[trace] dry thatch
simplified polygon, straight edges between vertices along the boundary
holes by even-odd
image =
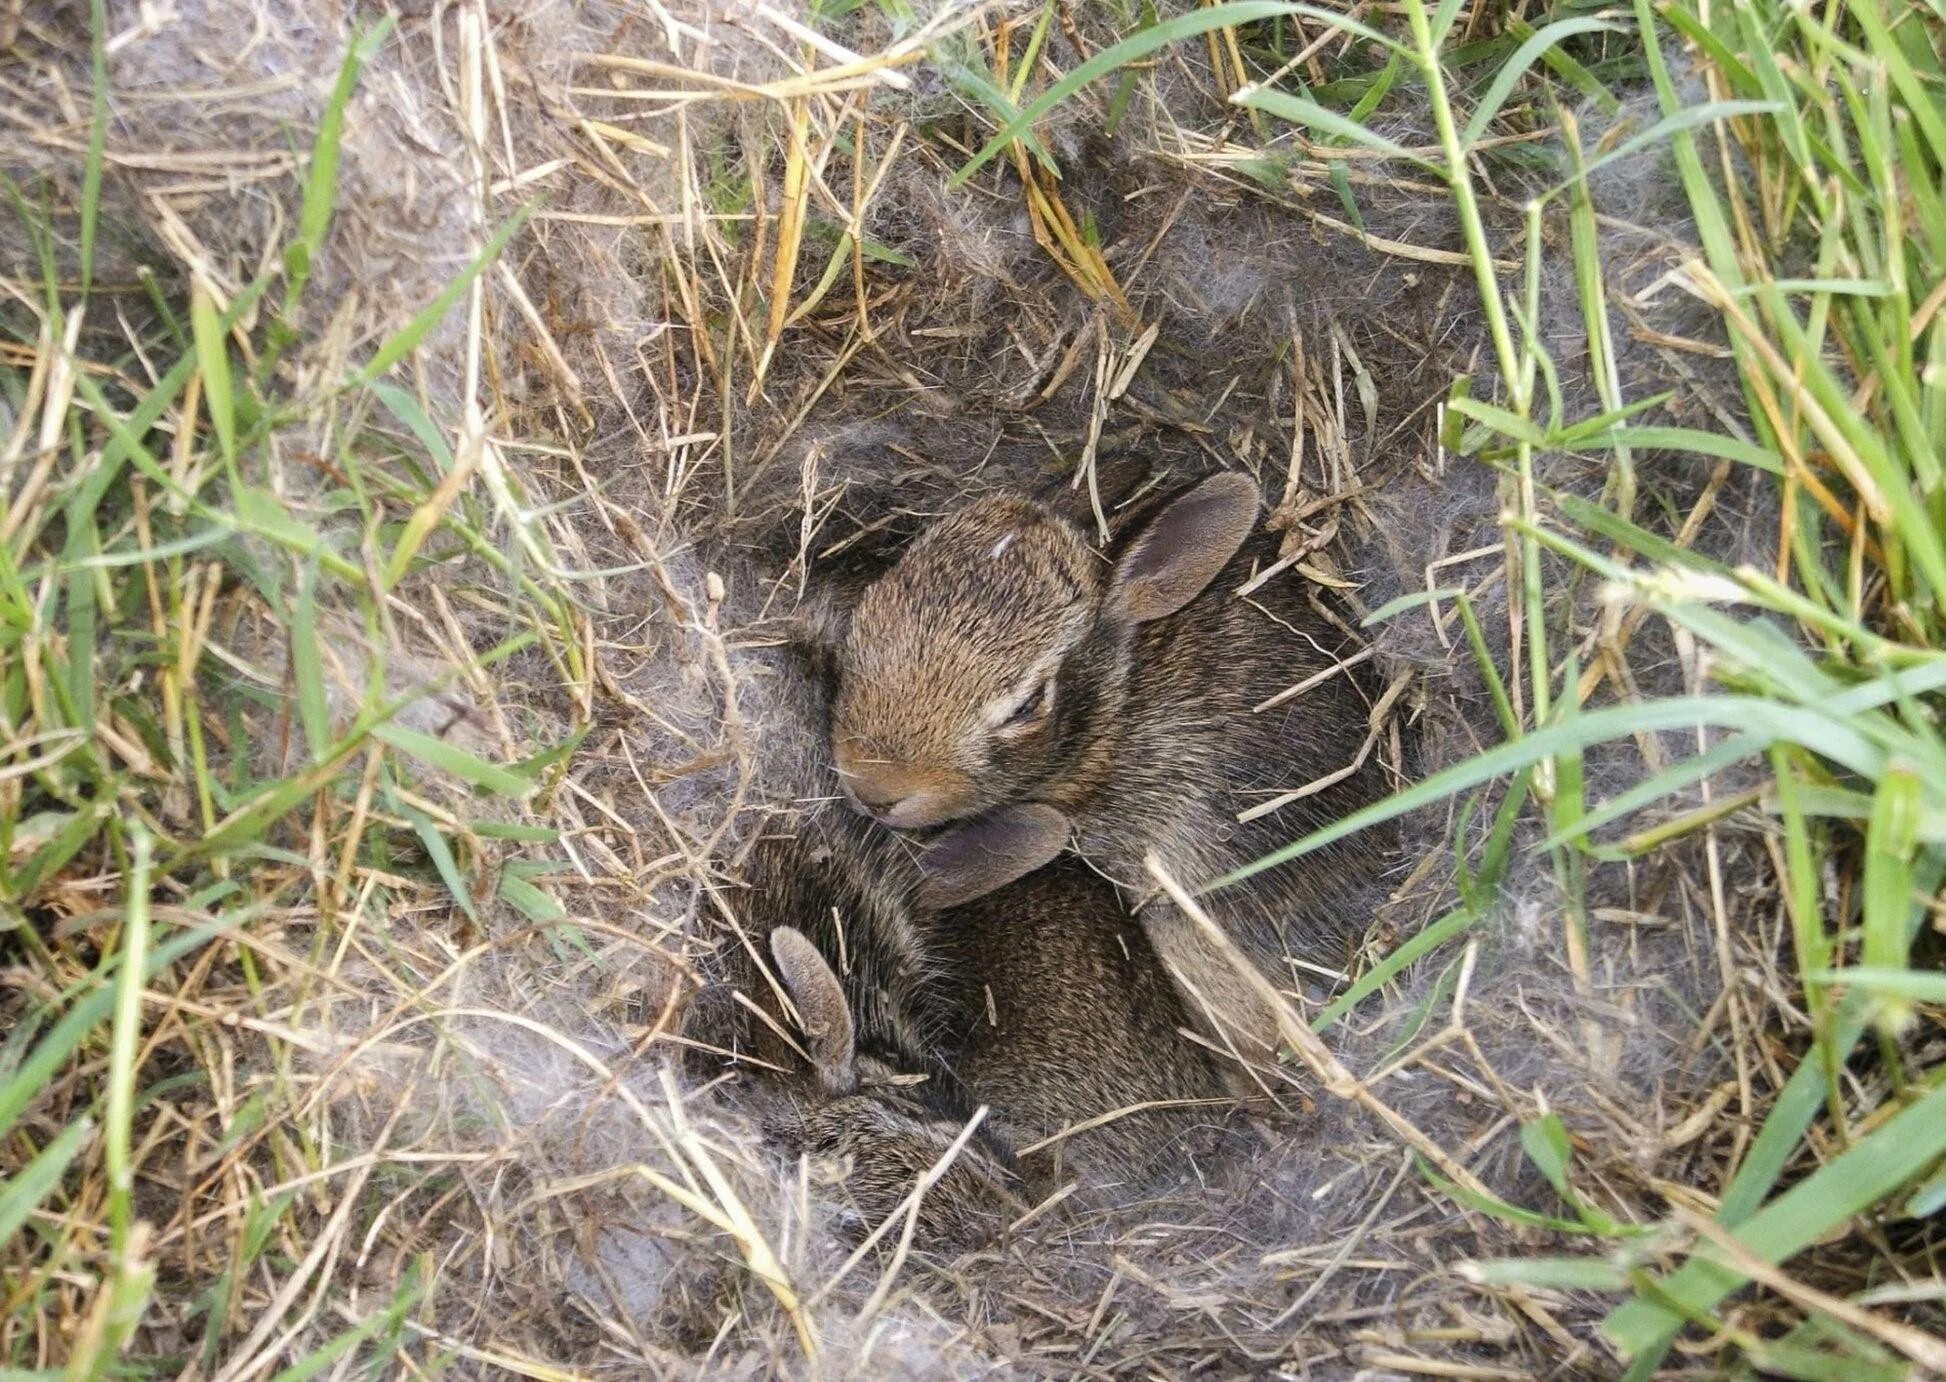
[[[806,1355],[883,1373],[1607,1375],[1592,1297],[1469,1278],[1470,1259],[1560,1250],[1560,1236],[1462,1207],[1557,1203],[1520,1148],[1520,1126],[1561,1115],[1582,1189],[1619,1220],[1704,1211],[1782,1080],[1774,1047],[1800,1029],[1762,830],[1721,778],[1692,798],[1706,825],[1590,870],[1579,917],[1544,853],[1520,853],[1485,919],[1314,1039],[1293,1007],[1294,1064],[1267,1074],[1267,1111],[1133,1203],[1042,1206],[996,1247],[953,1261],[914,1248],[850,1255],[831,1235],[828,1169],[785,1164],[746,1124],[733,1092],[679,1084],[680,1005],[723,924],[740,845],[777,812],[803,734],[771,701],[771,651],[801,598],[872,570],[926,519],[973,492],[1088,476],[1099,457],[1136,449],[1178,475],[1241,466],[1275,503],[1289,569],[1369,612],[1410,591],[1462,587],[1503,664],[1509,627],[1545,617],[1598,700],[1701,683],[1697,649],[1551,565],[1548,607],[1526,605],[1498,529],[1511,480],[1441,446],[1451,379],[1494,377],[1445,189],[1348,149],[1291,138],[1226,104],[1245,74],[1233,30],[1169,48],[1073,99],[1036,127],[1061,179],[1021,144],[962,187],[948,180],[992,128],[954,62],[1035,88],[1115,40],[1107,6],[863,7],[835,26],[780,3],[272,7],[107,5],[105,154],[92,285],[75,283],[91,123],[87,16],[71,9],[0,12],[0,166],[48,221],[74,357],[56,349],[31,236],[1,242],[7,368],[31,384],[0,401],[11,536],[38,530],[42,559],[61,551],[71,357],[123,408],[150,393],[194,335],[184,303],[228,313],[252,485],[336,554],[342,572],[277,528],[156,555],[167,489],[139,474],[100,544],[151,552],[104,574],[101,618],[160,655],[101,653],[95,744],[123,805],[76,781],[61,809],[14,767],[0,784],[18,866],[78,811],[124,809],[157,840],[147,926],[182,953],[142,991],[130,1236],[111,1240],[111,1151],[87,1144],[65,1193],[8,1246],[0,1358],[48,1368],[114,1328],[96,1286],[135,1261],[156,1274],[129,1351],[190,1375],[252,1379],[339,1338],[403,1371],[542,1377],[794,1369]],[[1667,420],[1734,417],[1743,407],[1710,317],[1668,280],[1690,233],[1648,153],[1596,181],[1620,375]],[[0,1011],[22,1024],[0,1074],[123,938],[131,837],[103,829],[12,899]],[[1403,779],[1494,743],[1496,713],[1450,599],[1361,632],[1395,692],[1372,738]],[[1636,478],[1658,530],[1678,544],[1760,561],[1777,528],[1762,475],[1642,453]],[[1430,809],[1363,955],[1379,960],[1453,904],[1452,858],[1486,839],[1497,794],[1476,811]],[[252,292],[302,227],[311,153],[346,56],[383,19],[343,113],[332,215],[298,302]],[[105,1032],[76,1046],[0,1149],[8,1174],[96,1103],[114,1062]],[[206,368],[164,407],[162,471],[192,493],[223,467]],[[1546,281],[1540,322],[1573,414],[1601,410],[1573,287]],[[1698,746],[1649,731],[1584,769],[1601,799]],[[1491,225],[1519,226],[1526,151],[1556,138],[1539,119],[1506,126]],[[1608,472],[1569,454],[1544,457],[1544,486],[1590,494]],[[536,758],[526,786],[487,798],[468,763]],[[1338,40],[1294,21],[1292,65],[1324,79]],[[1806,1279],[1832,1292],[1873,1267],[1854,1242]],[[394,701],[411,740],[363,735],[360,714]],[[259,819],[251,789],[287,777],[306,789]],[[465,276],[429,330],[411,324]]]

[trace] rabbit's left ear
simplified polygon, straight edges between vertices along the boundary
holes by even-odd
[[[1118,562],[1109,596],[1110,606],[1131,622],[1146,622],[1175,613],[1203,591],[1237,552],[1256,524],[1260,499],[1255,483],[1243,474],[1225,473],[1209,478],[1166,506],[1130,543]]]
[[[1109,522],[1111,534],[1120,532],[1125,525],[1117,507],[1150,478],[1154,468],[1150,462],[1139,455],[1125,453],[1100,457],[1096,462],[1093,493],[1098,494]],[[1096,529],[1092,494],[1087,484],[1070,484],[1064,479],[1038,496],[1055,514],[1094,537]]]
[[[829,695],[835,687],[841,652],[848,629],[850,610],[842,599],[828,588],[813,588],[782,623],[784,650],[822,694]]]
[[[1029,803],[997,809],[951,827],[929,844],[920,859],[925,878],[920,901],[931,907],[951,907],[981,897],[1042,867],[1060,854],[1069,836],[1069,818],[1051,806]]]
[[[769,945],[782,982],[798,1010],[812,1062],[824,1090],[835,1097],[850,1094],[858,1088],[853,1017],[838,977],[818,950],[798,929],[780,926],[770,933]]]

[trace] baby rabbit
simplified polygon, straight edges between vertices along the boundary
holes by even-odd
[[[1184,1141],[1211,1120],[1196,1106],[1224,1098],[1227,1086],[1212,1062],[1182,1031],[1192,1023],[1142,928],[1107,881],[1070,854],[995,892],[935,916],[927,930],[948,1005],[946,1059],[980,1101],[990,1106],[996,1129],[1020,1150],[1068,1133],[1041,1150],[1021,1150],[1020,1165],[1032,1184],[1043,1185],[1071,1174],[1094,1186],[1158,1180],[1179,1173]]]
[[[1245,548],[1258,514],[1258,492],[1247,476],[1221,473],[1175,495],[1104,562],[1077,528],[1044,503],[1009,495],[982,499],[938,522],[859,598],[838,656],[831,734],[834,760],[847,794],[862,811],[898,829],[940,826],[1014,803],[1045,802],[1074,819],[1080,851],[1131,892],[1151,892],[1141,861],[1152,850],[1185,885],[1202,884],[1374,799],[1382,787],[1373,765],[1247,824],[1236,817],[1272,795],[1355,762],[1367,737],[1367,697],[1351,671],[1324,677],[1304,695],[1260,713],[1253,707],[1338,661],[1312,633],[1323,628],[1296,580],[1273,581],[1247,601],[1232,593],[1273,549],[1268,537]],[[1384,839],[1369,831],[1215,896],[1218,917],[1241,948],[1273,978],[1289,984],[1288,956],[1330,961],[1371,915],[1370,885],[1382,862]],[[1143,909],[1148,931],[1203,1023],[1274,1046],[1275,1024],[1246,981],[1164,902]]]
[[[701,1045],[749,1058],[774,1077],[757,1083],[769,1097],[765,1121],[769,1134],[795,1149],[844,1164],[843,1187],[855,1211],[850,1227],[868,1232],[892,1213],[967,1127],[977,1104],[945,1058],[951,1000],[920,924],[935,889],[900,842],[857,818],[830,811],[806,821],[795,834],[760,839],[744,865],[748,891],[734,897],[737,926],[688,1027]],[[979,1129],[920,1201],[918,1229],[927,1243],[971,1243],[992,1235],[1026,1207],[1009,1143],[991,1121]],[[1004,880],[1004,856],[975,843],[989,836],[1007,846],[1007,816],[969,838],[956,880],[981,892]],[[1058,835],[1021,865],[1032,868],[1059,847]],[[800,1031],[808,1072],[788,1030]]]
[[[723,969],[764,1014],[727,1025],[729,1043],[787,1074],[770,1130],[797,1149],[848,1161],[844,1187],[857,1212],[855,1227],[873,1227],[894,1210],[964,1129],[976,1105],[988,1105],[989,1117],[921,1201],[919,1227],[927,1242],[966,1244],[991,1235],[1064,1174],[1078,1173],[1094,1186],[1147,1178],[1163,1168],[1161,1156],[1202,1121],[1194,1107],[1225,1094],[1213,1065],[1180,1031],[1188,1023],[1174,989],[1113,887],[1074,858],[1045,865],[1068,837],[1068,822],[1046,807],[1024,806],[990,813],[914,863],[896,838],[844,812],[808,823],[800,834],[760,841],[745,870],[752,886],[741,902],[742,942],[766,948],[809,1055],[809,1079],[782,1035],[790,1022],[747,952],[737,949]],[[1046,1149],[1018,1158],[1013,1150],[1070,1131]]]

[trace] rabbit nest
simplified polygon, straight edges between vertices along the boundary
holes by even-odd
[[[295,1197],[278,1257],[240,1281],[219,1374],[242,1378],[368,1317],[415,1281],[404,1354],[482,1375],[768,1374],[805,1367],[905,1375],[1604,1374],[1593,1299],[1479,1282],[1464,1263],[1563,1247],[1547,1232],[1460,1210],[1421,1173],[1429,1150],[1514,1206],[1555,1203],[1520,1149],[1520,1125],[1552,1110],[1614,1211],[1717,1179],[1749,1120],[1715,1116],[1749,1098],[1753,1044],[1786,986],[1768,981],[1780,920],[1775,900],[1743,885],[1735,825],[1593,869],[1582,951],[1533,825],[1487,919],[1356,1007],[1326,1041],[1363,1092],[1347,1100],[1297,1062],[1247,1137],[1136,1202],[1048,1210],[964,1258],[903,1244],[853,1257],[833,1231],[831,1168],[793,1164],[765,1145],[729,1090],[683,1083],[674,1010],[723,926],[721,901],[742,841],[793,803],[770,793],[807,746],[768,710],[778,628],[831,571],[869,569],[934,516],[981,492],[1067,484],[1121,452],[1183,476],[1240,468],[1259,480],[1298,574],[1366,613],[1414,591],[1462,587],[1504,666],[1511,577],[1499,530],[1508,477],[1440,444],[1453,379],[1494,390],[1474,284],[1443,185],[1257,126],[1222,98],[1236,83],[1217,48],[1181,43],[1067,101],[1034,127],[1041,148],[951,180],[991,131],[950,55],[1019,62],[1041,5],[862,6],[807,39],[807,9],[729,1],[277,5],[108,3],[108,119],[93,332],[186,303],[194,279],[227,302],[282,251],[300,215],[309,150],[349,47],[384,21],[345,109],[333,216],[276,375],[283,397],[326,400],[277,424],[263,481],[296,511],[341,479],[324,460],[361,426],[405,442],[409,423],[342,412],[328,391],[446,290],[519,207],[527,219],[389,376],[445,441],[472,439],[465,488],[489,540],[399,582],[378,624],[324,608],[317,636],[343,716],[375,673],[418,731],[501,762],[569,744],[547,789],[499,824],[550,827],[554,844],[482,833],[467,868],[528,886],[480,889],[469,916],[427,863],[406,859],[322,908],[308,871],[266,858],[247,944],[176,980],[176,1020],[152,1035],[151,1070],[222,1071],[176,1090],[145,1140],[137,1211],[157,1228],[158,1294],[134,1347],[156,1357],[199,1347],[204,1299],[266,1188]],[[1594,185],[1625,396],[1667,395],[1654,417],[1732,416],[1742,402],[1705,316],[1665,285],[1691,233],[1653,153],[1608,166]],[[91,89],[85,7],[0,10],[0,167],[56,209],[79,204]],[[1358,630],[1389,693],[1373,750],[1391,763],[1409,735],[1423,774],[1499,740],[1492,701],[1449,601]],[[1547,620],[1609,696],[1695,677],[1690,652],[1549,565]],[[1665,533],[1723,556],[1763,560],[1765,493],[1723,470],[1648,452],[1636,463]],[[1377,960],[1452,907],[1453,852],[1483,840],[1498,798],[1426,808],[1361,954]],[[223,657],[272,691],[287,684],[290,637],[248,588],[211,595]],[[1565,253],[1543,276],[1540,320],[1571,417],[1601,411]],[[1110,6],[1055,6],[1040,51],[1061,72],[1112,42]],[[1648,734],[1584,766],[1597,800],[1697,746]],[[523,580],[558,584],[564,628],[483,670],[470,659],[530,627],[516,600]],[[276,773],[296,750],[276,696],[217,752]],[[408,785],[419,813],[467,827],[486,806],[434,770]],[[1494,167],[1488,232],[1506,245],[1527,193],[1516,160]],[[1575,455],[1541,456],[1540,484],[1592,494],[1605,472]],[[35,247],[9,237],[5,274],[32,285]],[[288,999],[265,1021],[243,973]]]

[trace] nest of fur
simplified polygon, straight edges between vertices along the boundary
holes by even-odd
[[[100,275],[137,316],[196,277],[233,298],[283,242],[301,197],[302,159],[347,47],[368,23],[390,20],[347,111],[335,220],[280,384],[303,398],[411,320],[522,202],[537,208],[486,275],[477,327],[452,311],[401,368],[441,426],[478,410],[505,495],[482,508],[503,541],[573,572],[580,675],[538,650],[457,681],[441,675],[508,635],[507,604],[400,586],[418,616],[329,638],[348,689],[380,658],[397,689],[440,684],[415,726],[512,759],[582,735],[531,816],[562,832],[551,863],[522,875],[552,907],[484,900],[472,921],[437,888],[397,878],[354,942],[282,877],[262,936],[273,985],[296,984],[303,953],[336,953],[328,987],[275,1022],[217,1026],[228,1083],[181,1096],[174,1130],[157,1125],[140,1198],[164,1270],[138,1351],[179,1355],[203,1336],[195,1301],[222,1272],[241,1203],[289,1184],[293,1270],[247,1281],[216,1355],[227,1378],[302,1352],[418,1284],[405,1349],[480,1374],[770,1373],[805,1362],[920,1375],[1606,1374],[1596,1300],[1471,1281],[1470,1259],[1562,1249],[1549,1235],[1458,1210],[1414,1168],[1427,1151],[1514,1205],[1553,1202],[1517,1144],[1520,1123],[1556,1111],[1608,1213],[1654,1219],[1668,1196],[1716,1187],[1769,1087],[1757,1037],[1792,1024],[1773,968],[1781,914],[1740,823],[1593,873],[1586,953],[1569,965],[1561,895],[1543,854],[1523,853],[1493,919],[1356,1009],[1327,1039],[1364,1094],[1341,1099],[1295,1063],[1269,1115],[1165,1191],[1073,1213],[1056,1206],[974,1256],[848,1251],[831,1233],[831,1168],[791,1164],[761,1143],[731,1093],[679,1082],[680,1004],[721,923],[740,844],[796,803],[773,792],[805,744],[767,708],[770,647],[806,592],[874,570],[931,517],[977,493],[1060,482],[1127,448],[1182,476],[1240,467],[1262,482],[1299,572],[1368,612],[1410,591],[1462,585],[1505,655],[1504,477],[1440,447],[1441,401],[1459,373],[1491,393],[1472,283],[1442,188],[1348,160],[1363,227],[1347,222],[1322,151],[1241,118],[1199,43],[1159,54],[1111,123],[1112,81],[1068,101],[1040,130],[1065,176],[1027,190],[1006,160],[957,189],[946,180],[990,129],[927,53],[1024,44],[1039,7],[926,8],[899,32],[866,6],[836,30],[855,56],[811,47],[787,7],[721,3],[269,7],[108,5],[110,112]],[[1689,234],[1651,158],[1611,168],[1595,189],[1626,389],[1677,421],[1735,414],[1724,351],[1663,280]],[[85,22],[19,10],[0,64],[0,163],[62,207],[78,198],[88,85]],[[1407,737],[1426,771],[1497,741],[1498,726],[1448,603],[1364,632],[1397,695],[1375,735],[1402,775]],[[1579,647],[1603,697],[1678,689],[1701,674],[1689,652],[1551,569],[1555,645]],[[1751,555],[1771,529],[1765,492],[1728,473],[1650,454],[1637,461],[1663,531],[1721,555]],[[1453,807],[1428,811],[1365,949],[1381,957],[1449,906],[1452,852],[1485,828]],[[153,1059],[208,1068],[207,1018],[255,1011],[233,955],[185,980]],[[281,1082],[333,1171],[293,1182],[279,1127],[227,1138],[239,1100]],[[1572,416],[1599,411],[1566,268],[1542,320]],[[269,687],[282,685],[285,633],[239,596],[218,623],[227,647]],[[325,411],[276,438],[269,484],[298,508],[327,479],[305,459]],[[1587,764],[1596,799],[1696,745],[1649,738]],[[1111,41],[1105,17],[1069,6],[1045,38],[1063,71]],[[1570,455],[1544,457],[1547,486],[1592,493],[1603,468]],[[798,168],[811,171],[802,251],[784,259]],[[1490,210],[1507,245],[1523,190],[1506,170]],[[236,753],[273,756],[291,741],[272,713]],[[1064,214],[1099,252],[1077,260],[1048,228]],[[458,814],[466,799],[434,779],[418,790]],[[870,253],[853,257],[839,237],[856,221]]]

